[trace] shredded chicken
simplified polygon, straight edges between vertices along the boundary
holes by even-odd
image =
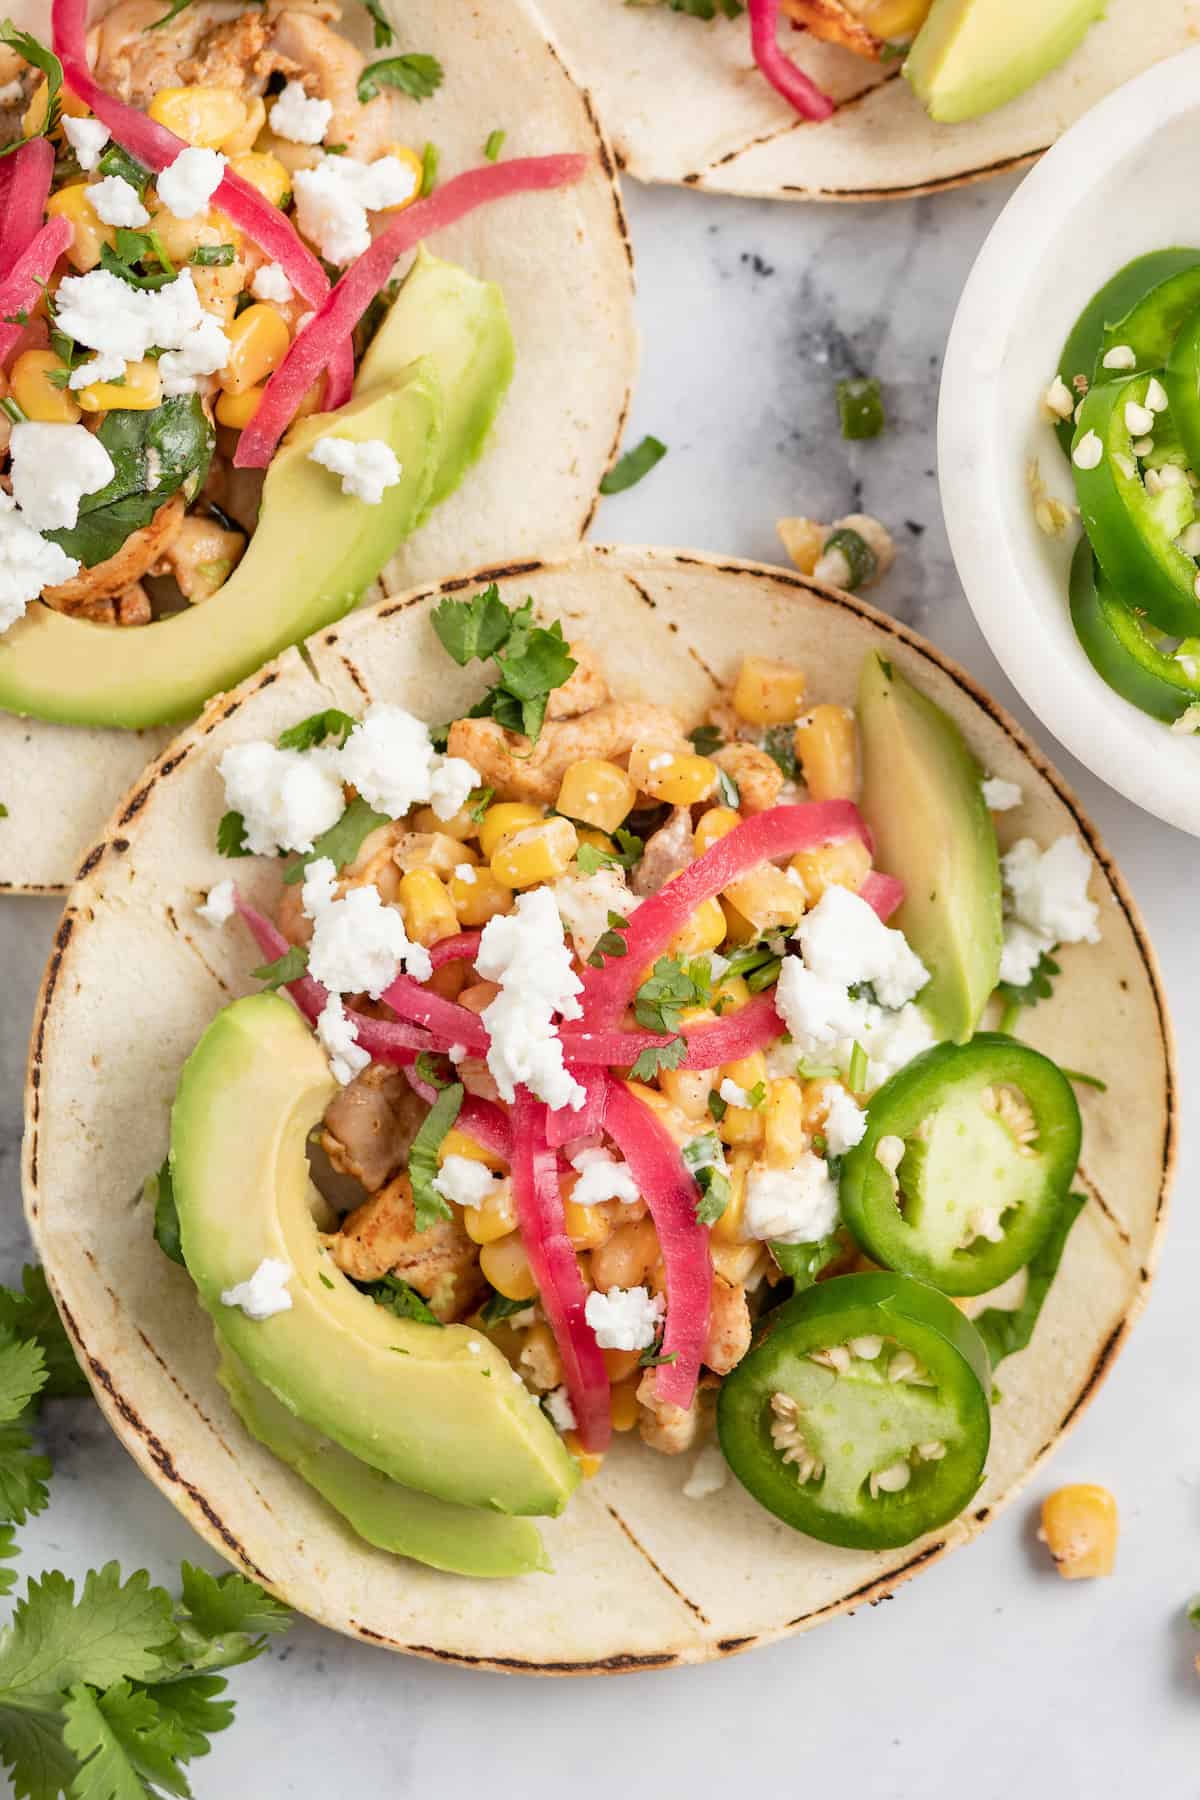
[[[467,759],[479,772],[482,783],[495,789],[497,797],[554,804],[564,772],[570,764],[583,758],[623,761],[640,737],[673,744],[680,739],[679,722],[669,709],[651,704],[616,701],[604,703],[578,718],[547,722],[531,750],[525,738],[506,731],[491,719],[462,719],[454,722],[449,733],[449,754]]]
[[[457,1220],[440,1221],[428,1231],[416,1232],[411,1184],[407,1175],[397,1176],[345,1220],[340,1231],[322,1239],[342,1271],[357,1281],[370,1282],[390,1273],[407,1282],[426,1298],[435,1314],[445,1322],[464,1316],[485,1293],[487,1285],[478,1268],[478,1250]]]
[[[425,1112],[424,1106],[400,1071],[374,1063],[338,1092],[326,1111],[321,1144],[336,1169],[358,1180],[368,1193],[375,1193],[404,1164]]]
[[[195,604],[212,597],[225,582],[245,551],[247,537],[240,531],[225,530],[213,517],[190,513],[183,521],[161,560],[186,599]]]
[[[609,700],[610,691],[601,671],[598,659],[590,646],[582,642],[572,642],[569,647],[577,666],[567,681],[551,692],[548,700],[546,716],[548,720],[568,719],[586,714]]]
[[[650,1447],[668,1455],[679,1455],[693,1446],[700,1432],[701,1416],[698,1399],[693,1399],[692,1405],[686,1409],[659,1400],[656,1393],[656,1369],[647,1370],[638,1384],[637,1397],[640,1406],[639,1431],[644,1442]]]
[[[643,856],[633,874],[632,886],[635,893],[643,897],[654,893],[695,858],[691,813],[689,807],[678,807],[673,811],[669,820],[647,840]]]
[[[130,590],[163,559],[182,526],[185,513],[185,502],[181,494],[176,494],[157,511],[148,525],[132,533],[112,557],[90,568],[81,568],[80,573],[69,581],[44,590],[42,597],[53,609],[70,615],[90,617],[98,616],[87,610],[94,602],[109,600]],[[146,623],[147,619],[130,618],[113,621],[119,623]]]
[[[783,771],[767,752],[752,744],[743,742],[729,742],[712,758],[735,782],[739,790],[741,810],[748,814],[759,814],[777,805],[784,780]]]
[[[752,1332],[750,1316],[743,1285],[730,1282],[720,1275],[715,1275],[712,1288],[709,1330],[703,1362],[718,1375],[725,1375],[738,1364],[749,1349]]]
[[[330,101],[334,109],[326,133],[326,142],[346,144],[348,156],[368,163],[384,151],[397,134],[392,101],[384,94],[363,105],[355,91],[365,63],[359,51],[313,12],[290,6],[267,11],[272,34],[272,55],[297,75],[310,95]]]

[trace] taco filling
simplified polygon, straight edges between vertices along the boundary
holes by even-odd
[[[993,1362],[1028,1341],[1072,1221],[1081,1120],[1068,1076],[1010,1034],[1022,1008],[1049,990],[1057,946],[1098,936],[1087,857],[1069,837],[1044,852],[1024,836],[1000,858],[992,814],[1023,803],[1013,782],[983,778],[952,721],[883,657],[866,659],[857,712],[810,697],[806,670],[750,656],[700,724],[657,703],[614,696],[596,654],[489,589],[431,613],[440,643],[463,668],[490,663],[493,680],[467,713],[432,728],[398,706],[376,702],[359,718],[331,709],[222,754],[224,854],[288,859],[272,918],[223,879],[200,904],[208,925],[253,934],[267,991],[219,1014],[184,1070],[155,1208],[158,1242],[188,1268],[215,1325],[232,1400],[251,1431],[310,1479],[325,1445],[323,1492],[359,1528],[349,1469],[487,1516],[560,1511],[579,1472],[595,1473],[615,1431],[675,1456],[711,1437],[749,1493],[802,1532],[870,1549],[908,1542],[966,1507],[983,1477]],[[710,1444],[686,1491],[710,1493],[725,1469]],[[977,1029],[996,992],[1007,1006],[1001,1032]],[[424,1557],[420,1538],[389,1544]]]
[[[506,160],[480,141],[481,166],[439,183],[436,150],[423,142],[417,109],[447,78],[435,57],[397,46],[383,9],[372,7],[380,53],[371,62],[336,30],[337,6],[198,0],[164,10],[151,0],[123,0],[87,31],[85,0],[55,0],[51,45],[4,24],[0,40],[0,708],[66,722],[136,727],[187,716],[281,648],[345,612],[479,455],[512,376],[513,343],[500,290],[424,252],[423,240],[485,203],[580,180],[586,159],[575,155]],[[420,252],[402,283],[394,279],[398,258]]]

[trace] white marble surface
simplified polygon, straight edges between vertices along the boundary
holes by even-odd
[[[933,1569],[891,1602],[777,1648],[697,1670],[547,1686],[390,1658],[300,1624],[277,1652],[235,1678],[243,1716],[194,1774],[200,1800],[341,1794],[452,1796],[501,1785],[531,1800],[719,1794],[749,1787],[880,1800],[1011,1800],[1106,1800],[1134,1789],[1167,1800],[1200,1794],[1195,1735],[1200,1692],[1181,1606],[1200,1581],[1200,1445],[1194,1346],[1200,1231],[1191,1203],[1197,1171],[1188,1131],[1164,1263],[1148,1312],[1099,1399],[1032,1492],[971,1547]],[[1015,702],[975,628],[952,571],[936,495],[933,436],[939,357],[962,278],[1010,183],[883,210],[776,208],[667,192],[629,194],[640,267],[646,369],[629,441],[652,430],[670,442],[670,456],[640,488],[602,507],[597,535],[772,558],[777,514],[848,512],[857,500],[897,526],[902,552],[880,602],[931,635],[1009,703]],[[74,1572],[112,1556],[166,1578],[197,1540],[117,1447],[90,1402],[56,1404],[46,1426],[56,1469],[50,1510],[21,1534],[27,1569],[56,1564]],[[1060,756],[1108,836],[1146,913],[1176,1004],[1184,1088],[1200,1066],[1193,909],[1197,846],[1119,800]],[[0,906],[0,1275],[11,1280],[25,1252],[18,1188],[19,1089],[30,1005],[55,918],[52,904],[7,902]],[[1111,1582],[1070,1587],[1057,1580],[1032,1538],[1037,1494],[1068,1478],[1103,1480],[1118,1494],[1124,1522],[1118,1573]],[[891,426],[882,441],[849,447],[838,437],[833,378],[861,371],[882,377]]]

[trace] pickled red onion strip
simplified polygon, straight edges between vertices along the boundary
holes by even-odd
[[[834,103],[779,47],[777,35],[779,0],[747,0],[750,19],[752,52],[759,70],[769,83],[807,121],[827,120],[835,111]]]
[[[0,161],[0,281],[7,276],[21,252],[31,243],[40,228],[53,177],[54,155],[52,146],[47,138],[39,137],[28,141]]]
[[[38,302],[59,258],[70,244],[74,231],[68,219],[57,217],[44,225],[15,260],[8,274],[0,284],[0,365],[6,360],[27,330],[27,322],[22,322],[18,315],[31,312]]]

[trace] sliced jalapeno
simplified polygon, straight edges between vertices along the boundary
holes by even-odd
[[[983,1339],[950,1301],[923,1283],[890,1271],[833,1278],[808,1289],[766,1316],[754,1346],[722,1383],[716,1415],[721,1448],[735,1475],[761,1504],[792,1527],[824,1542],[865,1550],[901,1546],[956,1517],[978,1490],[990,1440],[990,1369]]]
[[[1169,403],[1169,411],[1185,451],[1187,464],[1200,472],[1200,306],[1182,324],[1174,342],[1162,379]]]
[[[844,585],[848,591],[856,591],[874,577],[877,571],[878,560],[875,552],[861,534],[851,528],[843,527],[833,532],[825,541],[822,554],[827,555],[835,551],[840,552],[846,562],[848,573]]]
[[[1055,1224],[1078,1162],[1081,1132],[1078,1106],[1068,1076],[1039,1052],[1005,1035],[984,1033],[963,1045],[941,1044],[917,1057],[885,1084],[870,1101],[865,1137],[844,1159],[839,1187],[844,1220],[872,1260],[930,1281],[947,1294],[972,1295],[995,1289],[1030,1261]]]
[[[1141,377],[1121,384],[1106,383],[1092,388],[1079,411],[1072,468],[1083,523],[1099,562],[1118,592],[1136,595],[1148,618],[1163,630],[1186,636],[1200,632],[1200,604],[1195,591],[1198,572],[1196,560],[1175,541],[1196,516],[1192,492],[1182,470],[1157,471],[1153,493],[1141,477],[1125,408],[1144,404],[1151,377]],[[1103,449],[1094,467],[1081,467],[1076,459],[1084,440],[1094,433]]]
[[[1099,347],[1095,379],[1103,381],[1110,372],[1104,369],[1104,356],[1119,345],[1133,350],[1136,362],[1125,374],[1150,372],[1163,367],[1169,356],[1177,334],[1183,322],[1200,303],[1200,266],[1180,270],[1143,295],[1122,318],[1108,324]]]
[[[1126,341],[1120,334],[1122,323],[1150,292],[1172,277],[1200,265],[1200,250],[1174,248],[1150,253],[1128,263],[1096,293],[1080,315],[1067,340],[1057,372],[1077,397],[1098,379],[1108,378],[1101,365],[1101,351],[1111,325],[1114,330],[1113,343]],[[1064,453],[1069,455],[1075,426],[1068,420],[1055,427]]]
[[[1200,701],[1200,643],[1194,643],[1190,652],[1186,642],[1172,655],[1157,646],[1136,612],[1126,605],[1096,565],[1090,544],[1082,537],[1073,557],[1070,580],[1070,608],[1073,627],[1092,665],[1114,691],[1151,716],[1169,723],[1179,717],[1190,705]],[[1197,673],[1189,675],[1186,656]]]

